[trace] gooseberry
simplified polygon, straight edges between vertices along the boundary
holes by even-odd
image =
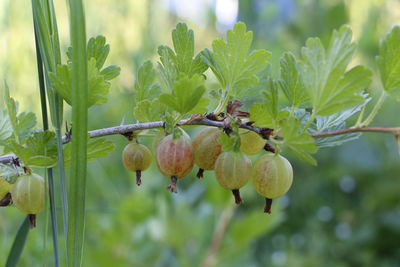
[[[151,161],[151,153],[149,149],[145,146],[141,144],[135,143],[129,143],[124,149],[122,155],[123,163],[126,168],[131,171],[136,172],[136,183],[139,187],[141,184],[141,172],[149,168]]]
[[[240,149],[245,153],[248,155],[255,155],[261,152],[263,149],[266,142],[261,136],[253,131],[243,129],[239,129],[239,131],[241,143]]]
[[[166,177],[170,177],[172,182],[167,188],[172,192],[177,193],[176,183],[178,178],[182,178],[189,174],[192,169],[194,164],[194,160],[193,149],[190,141],[190,137],[184,132],[179,136],[174,138],[173,134],[164,137],[158,146],[156,156],[156,160],[157,166],[160,172]]]
[[[257,160],[253,169],[252,175],[252,179],[254,187],[258,193],[266,198],[266,204],[264,212],[269,213],[271,212],[272,199],[277,198],[285,194],[289,189],[292,183],[293,177],[293,171],[292,167],[290,163],[287,159],[280,155],[274,154],[265,154]]]
[[[209,127],[202,130],[198,134],[194,139],[192,145],[193,145],[194,157],[195,162],[199,168],[197,175],[198,178],[203,178],[203,170],[213,170],[217,159],[220,154],[221,154],[222,150],[221,146],[218,141],[219,135],[220,137],[220,132],[218,128]]]
[[[153,138],[152,147],[152,152],[153,152],[155,156],[157,151],[158,146],[162,140],[167,134],[163,131],[159,131]]]
[[[216,161],[215,166],[215,174],[218,182],[222,187],[226,189],[231,190],[235,198],[235,203],[239,204],[243,202],[240,196],[239,189],[245,185],[248,181],[251,175],[252,166],[250,158],[246,155],[240,151],[231,151],[229,152],[224,152],[220,154]]]
[[[19,177],[11,189],[12,200],[18,209],[22,212],[26,214],[36,214],[40,212],[44,207],[44,179],[40,175],[33,173],[29,174],[25,174]]]

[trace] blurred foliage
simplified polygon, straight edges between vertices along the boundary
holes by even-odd
[[[217,253],[205,262],[214,266],[400,266],[400,165],[394,138],[388,135],[371,133],[341,147],[322,149],[316,156],[319,166],[313,167],[298,161],[294,155],[283,153],[294,164],[294,184],[287,195],[274,202],[271,215],[262,213],[264,202],[248,184],[242,193],[245,204],[234,208],[231,193],[220,187],[211,172],[206,172],[203,181],[195,178],[196,169],[186,178],[179,181],[179,194],[170,194],[165,188],[169,181],[158,173],[154,161],[151,169],[143,173],[143,186],[136,187],[133,173],[126,172],[121,160],[121,152],[127,141],[123,136],[108,137],[117,147],[108,157],[89,162],[88,175],[86,234],[83,266],[202,266],[210,251]],[[89,114],[90,130],[118,125],[125,114],[127,123],[133,122],[135,72],[147,57],[157,61],[156,47],[160,44],[171,45],[170,32],[178,21],[185,21],[195,32],[196,53],[211,44],[211,40],[218,35],[218,19],[208,3],[217,1],[199,1],[207,18],[201,23],[177,16],[180,7],[176,1],[115,1],[98,0],[86,2],[88,36],[105,35],[111,47],[109,61],[121,66],[121,76],[111,85],[109,101],[103,106],[94,106]],[[307,37],[318,36],[326,43],[334,28],[347,23],[353,28],[355,40],[360,44],[354,64],[366,64],[370,69],[377,70],[374,60],[380,39],[392,26],[400,21],[399,5],[397,1],[370,0],[366,1],[278,0],[272,1],[250,0],[239,2],[239,19],[254,31],[255,47],[272,51],[272,72],[278,74],[281,54],[289,49],[297,56]],[[34,49],[31,10],[25,1],[2,0],[0,4],[0,50],[7,53],[0,53],[0,74],[14,90],[13,95],[20,103],[20,111],[32,111],[39,115],[39,96]],[[31,231],[19,266],[52,266],[52,250],[47,211],[38,215],[38,228]],[[12,207],[0,209],[0,266],[3,266],[19,225],[25,216]],[[375,120],[373,125],[390,126],[399,125],[399,106],[389,99]],[[67,13],[64,1],[55,1],[63,52],[69,46]],[[219,247],[213,251],[217,235],[222,234]],[[141,137],[141,142],[151,147],[151,138]],[[201,129],[192,127],[189,132],[192,136]],[[65,118],[70,121],[69,109]],[[60,232],[60,246],[64,242]],[[379,85],[376,81],[372,89]]]

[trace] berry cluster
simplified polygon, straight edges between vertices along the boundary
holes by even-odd
[[[171,184],[166,187],[172,192],[177,193],[177,180],[184,177],[190,173],[195,163],[199,168],[197,178],[203,178],[205,170],[214,170],[217,181],[224,188],[232,191],[235,198],[235,203],[239,204],[243,202],[240,196],[239,189],[246,185],[251,176],[255,190],[266,199],[266,206],[263,212],[270,213],[272,200],[285,194],[289,189],[292,183],[293,175],[292,167],[288,160],[278,154],[269,153],[259,157],[253,167],[249,155],[259,154],[266,146],[266,141],[255,132],[242,129],[238,130],[239,148],[235,148],[225,151],[220,143],[221,134],[227,135],[217,128],[209,127],[199,132],[192,142],[188,134],[181,129],[177,129],[178,133],[170,134],[160,131],[153,140],[153,151],[155,155],[157,167],[161,174],[171,179]],[[151,158],[151,151],[143,145],[136,143],[127,145],[123,151],[123,163],[127,169],[137,173],[136,184],[141,185],[141,171],[145,170],[150,166]]]

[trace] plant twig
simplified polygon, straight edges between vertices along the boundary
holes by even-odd
[[[400,133],[400,127],[389,127],[391,128],[383,127],[357,127],[355,128],[351,128],[343,129],[335,131],[328,132],[324,132],[314,133],[310,135],[315,138],[316,138],[333,136],[357,132],[369,132],[388,133],[393,134],[395,135]]]
[[[91,138],[113,135],[118,134],[123,134],[135,131],[142,130],[159,128],[163,128],[164,122],[162,121],[156,121],[154,122],[149,122],[116,126],[114,127],[99,129],[89,131],[90,137]],[[320,132],[312,133],[311,136],[315,138],[327,137],[332,136],[340,135],[357,132],[365,132],[388,133],[395,135],[400,135],[400,127],[356,127],[354,128],[348,128],[335,131],[327,132]],[[217,127],[222,128],[226,126],[223,121],[215,121],[205,118],[201,120],[195,120],[189,121],[190,119],[181,121],[177,124],[182,126],[189,125],[200,125]],[[253,131],[261,135],[269,130],[272,131],[272,129],[267,128],[263,128],[254,126],[243,123],[238,127]],[[18,157],[14,154],[8,154],[6,155],[0,156],[0,163],[10,163],[14,159]],[[65,144],[70,142],[72,138],[68,136],[63,136],[63,143]]]

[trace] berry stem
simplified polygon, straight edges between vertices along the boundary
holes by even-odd
[[[243,203],[243,201],[240,195],[240,193],[239,189],[234,189],[233,191],[232,189],[233,196],[234,194],[235,202],[235,203],[239,205],[239,204]]]
[[[10,205],[12,199],[11,197],[11,193],[7,193],[5,197],[4,198],[0,200],[0,206],[6,206]]]
[[[264,210],[264,213],[272,214],[271,213],[272,199],[266,198],[265,197],[266,203]]]
[[[199,169],[197,175],[196,174],[197,178],[201,179],[199,178],[204,178],[204,174],[203,176],[204,172],[204,169],[200,168]]]
[[[178,180],[176,176],[174,174],[172,177],[171,175],[171,179],[172,183],[171,184],[167,186],[167,189],[171,191],[171,192],[178,193],[176,186],[177,184],[177,180]]]
[[[141,170],[136,170],[136,182],[137,186],[140,186],[142,182],[141,181]]]
[[[275,153],[276,151],[276,150],[273,146],[268,143],[266,143],[264,147],[264,151],[265,150],[269,152]]]
[[[34,214],[29,214],[30,228],[32,229],[36,227],[36,215]]]

